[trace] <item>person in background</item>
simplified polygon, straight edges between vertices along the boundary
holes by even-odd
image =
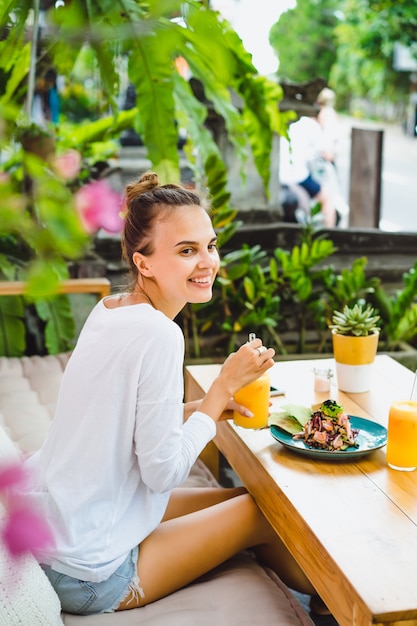
[[[42,449],[27,461],[38,476],[29,494],[56,528],[56,545],[53,553],[42,557],[43,568],[59,596],[64,611],[83,615],[142,607],[183,587],[240,551],[251,548],[259,560],[273,568],[291,588],[310,594],[318,602],[315,591],[245,488],[179,488],[204,447],[216,434],[216,422],[230,417],[232,408],[248,416],[246,408],[233,402],[234,393],[273,366],[274,349],[264,347],[257,337],[227,357],[216,379],[202,400],[183,404],[183,375],[184,337],[174,320],[186,303],[205,303],[212,297],[212,288],[219,266],[219,254],[206,200],[195,191],[173,184],[160,185],[157,174],[150,172],[127,186],[125,219],[122,237],[123,256],[130,270],[130,283],[124,292],[106,297],[96,305],[86,322],[63,375],[55,416]]]
[[[317,120],[322,130],[322,145],[321,156],[336,167],[336,160],[341,134],[341,129],[339,119],[335,109],[336,95],[334,91],[326,87],[320,91],[317,97],[317,104],[319,107],[319,111],[317,115]]]
[[[60,99],[58,91],[57,78],[57,73],[53,68],[49,68],[42,76],[37,79],[32,109],[32,120],[41,126],[51,123],[56,126],[59,122],[60,108]]]
[[[338,156],[343,136],[343,128],[339,116],[335,110],[336,96],[335,92],[326,87],[318,94],[317,103],[319,109],[317,120],[322,130],[322,147],[321,152],[317,160],[314,170],[322,183],[328,189],[332,196],[336,209],[338,217],[338,227],[344,227],[348,225],[349,207],[342,193],[340,179],[337,164]]]
[[[53,125],[58,125],[60,112],[60,101],[57,82],[57,72],[52,68],[47,70],[45,77],[45,116],[47,120],[51,121]]]
[[[322,129],[315,117],[303,116],[296,121],[291,123],[288,130],[288,138],[282,136],[280,144],[280,162],[279,169],[280,183],[295,191],[300,205],[308,216],[311,205],[317,203],[321,204],[321,216],[324,227],[336,227],[337,217],[334,200],[330,189],[320,181],[315,168],[318,159],[321,155],[324,146]]]

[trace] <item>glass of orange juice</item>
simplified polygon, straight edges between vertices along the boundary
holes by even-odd
[[[397,470],[406,471],[412,471],[417,469],[417,400],[406,400],[393,402],[389,410],[387,445],[386,457],[389,467]]]
[[[246,417],[235,411],[233,413],[233,419],[235,424],[246,428],[262,428],[268,425],[270,392],[270,380],[269,373],[265,372],[263,375],[251,383],[243,387],[234,394],[234,400],[238,403],[244,406],[253,413],[253,417]]]

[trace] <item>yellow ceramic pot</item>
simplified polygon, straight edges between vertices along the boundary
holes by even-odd
[[[368,391],[370,387],[372,366],[376,356],[379,338],[379,331],[363,337],[357,337],[338,334],[334,329],[332,331],[333,352],[336,364],[337,381],[339,389],[353,393],[359,393]]]

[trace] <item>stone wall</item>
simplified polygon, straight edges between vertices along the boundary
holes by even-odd
[[[349,268],[357,257],[366,256],[368,260],[367,267],[367,275],[379,277],[383,283],[394,287],[402,283],[403,273],[409,270],[417,260],[417,233],[385,232],[378,229],[355,229],[351,228],[343,229],[321,229],[315,232],[315,237],[323,236],[332,240],[337,249],[336,253],[329,258],[337,269]],[[271,255],[276,246],[288,250],[301,243],[302,226],[295,224],[288,224],[281,222],[270,222],[266,221],[262,223],[244,223],[231,240],[227,242],[224,252],[241,247],[244,243],[250,246],[258,244]]]
[[[349,268],[357,257],[366,256],[368,260],[366,272],[368,276],[375,276],[380,278],[384,285],[391,289],[401,286],[403,274],[413,266],[417,259],[417,233],[398,233],[384,232],[378,229],[336,229],[319,229],[314,236],[324,236],[331,239],[338,250],[329,259],[336,269]],[[250,246],[259,245],[270,255],[278,247],[289,250],[301,242],[302,229],[300,225],[268,220],[268,212],[256,212],[256,216],[265,221],[258,223],[244,223],[222,249],[222,254],[241,248],[244,243]],[[100,275],[107,275],[116,288],[123,284],[126,270],[121,260],[120,241],[117,237],[101,237],[96,240],[95,251],[96,255],[90,259],[93,270],[100,269]],[[88,272],[89,259],[81,264],[84,277]]]

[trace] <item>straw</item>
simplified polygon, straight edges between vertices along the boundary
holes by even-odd
[[[252,332],[250,333],[249,333],[248,337],[248,341],[251,342],[255,340],[256,336],[256,334]]]
[[[417,368],[415,374],[412,388],[411,393],[410,400],[413,401],[417,383]]]

